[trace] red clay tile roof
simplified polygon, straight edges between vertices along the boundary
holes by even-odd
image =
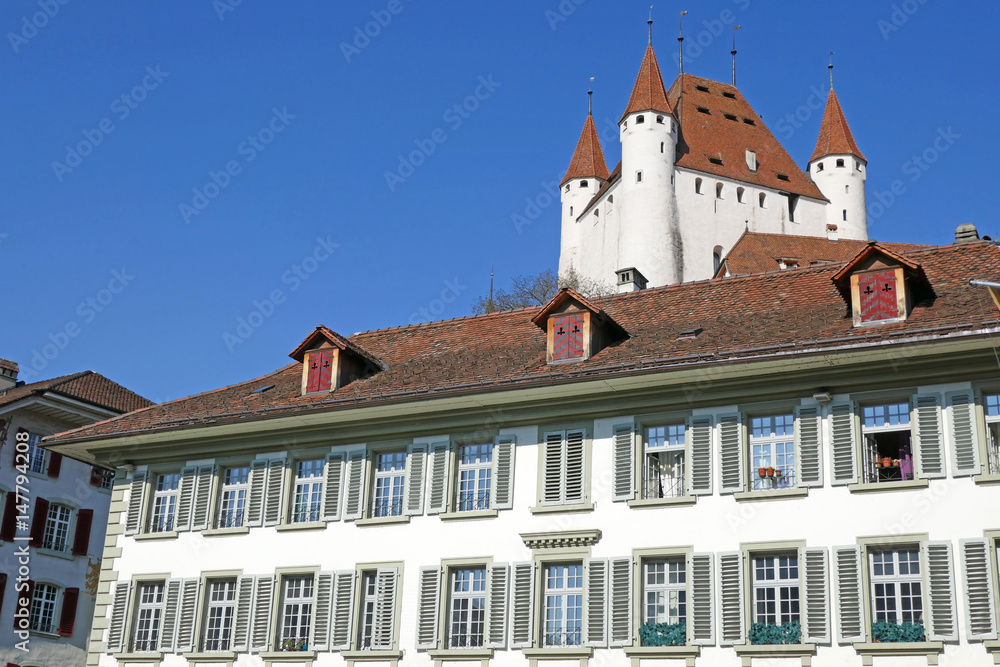
[[[289,356],[300,363],[304,360],[305,352],[312,347],[318,337],[323,338],[339,349],[349,351],[376,367],[381,368],[383,365],[381,361],[345,337],[323,325],[318,325],[297,347]]]
[[[722,261],[718,275],[740,276],[780,270],[778,259],[795,260],[800,268],[819,263],[841,263],[849,261],[868,246],[868,242],[859,240],[846,240],[830,241],[822,237],[798,236],[749,232],[744,233]],[[936,246],[900,243],[879,243],[884,247],[896,253],[904,253],[913,250],[929,249]]]
[[[809,162],[831,155],[853,155],[867,162],[856,143],[838,99],[835,92],[832,88],[829,93],[818,139],[814,152]]]
[[[301,396],[301,366],[296,362],[262,378],[159,405],[54,437],[55,444],[123,436],[130,433],[179,430],[218,424],[256,421],[286,415],[401,402],[630,375],[709,363],[740,362],[777,354],[788,357],[846,345],[878,345],[890,341],[933,333],[938,337],[958,333],[982,332],[983,326],[1000,327],[995,309],[982,310],[983,292],[967,283],[970,277],[1000,280],[1000,248],[983,242],[910,251],[907,257],[922,266],[934,290],[935,299],[916,303],[911,316],[904,322],[855,329],[844,299],[831,279],[841,266],[837,264],[752,276],[674,285],[591,300],[630,333],[629,338],[609,345],[588,360],[570,365],[546,365],[546,336],[531,321],[541,308],[530,308],[355,334],[350,340],[384,359],[387,369],[326,394]],[[691,328],[703,329],[694,339],[678,340],[678,333]],[[261,384],[274,385],[269,391],[253,393]]]
[[[891,250],[887,245],[872,241],[867,244],[857,255],[848,261],[831,279],[835,282],[840,282],[851,273],[857,269],[858,265],[875,255],[881,255],[900,264],[907,269],[914,271],[919,271],[921,265]]]
[[[41,395],[48,392],[59,394],[85,401],[118,412],[125,413],[154,405],[152,402],[99,374],[92,371],[85,371],[73,374],[33,383],[20,385],[0,394],[0,406],[8,405],[34,395]]]
[[[640,111],[654,111],[668,114],[672,113],[672,107],[668,101],[662,75],[652,46],[650,45],[646,50],[628,105],[619,122],[632,113]]]
[[[825,201],[819,189],[798,166],[768,129],[736,87],[722,83],[685,74],[677,78],[668,92],[668,98],[674,109],[680,127],[676,165],[685,168]],[[746,164],[747,149],[756,152],[757,170],[753,173]],[[719,160],[722,164],[712,163],[709,158]]]
[[[587,118],[569,167],[560,185],[564,184],[572,178],[590,178],[595,177],[607,181],[609,174],[592,115],[588,114]]]
[[[19,368],[17,363],[9,360],[0,358],[0,368],[11,371],[18,371]]]

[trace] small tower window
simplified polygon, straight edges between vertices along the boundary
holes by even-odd
[[[661,154],[664,153],[665,149],[665,142],[661,142],[660,147]]]
[[[642,181],[642,171],[637,171],[636,174],[636,180],[635,178],[636,183],[641,183]]]
[[[599,217],[599,209],[597,208],[595,208],[593,213],[594,217]]]
[[[572,206],[570,206],[569,210],[569,214],[571,217],[574,213],[574,207]]]
[[[844,168],[845,166],[845,160],[843,159],[837,159],[836,164],[837,168]]]
[[[570,184],[566,184],[565,189],[566,192],[569,192],[570,190]]]
[[[765,208],[766,194],[764,193],[760,193],[759,196],[759,207],[761,208]]]
[[[636,124],[643,124],[644,122],[644,115],[639,115],[636,120]]]
[[[719,199],[723,199],[723,184],[721,183],[717,183],[716,188],[716,198]]]
[[[816,172],[821,172],[825,169],[823,161],[816,164]]]
[[[589,186],[589,182],[586,180],[581,180],[579,187],[582,188],[588,187]]]
[[[696,194],[702,194],[702,182],[703,182],[701,178],[696,178],[695,183],[695,190]]]
[[[744,200],[745,188],[741,187],[737,187],[737,201],[740,203],[744,203]]]
[[[847,221],[847,211],[845,208],[843,211],[843,221]]]
[[[845,194],[849,194],[849,185],[845,185]]]
[[[656,118],[656,122],[659,124],[664,124],[664,118],[662,115],[658,115]]]
[[[608,199],[608,203],[611,204],[613,204],[614,200],[613,195],[609,195]]]
[[[799,195],[788,195],[788,200],[789,222],[795,222],[795,214],[797,206],[799,199]]]
[[[713,275],[718,273],[721,267],[722,255],[722,247],[717,245],[713,251]]]
[[[860,161],[857,161],[855,162],[856,166],[856,170],[860,172],[861,170],[862,172],[862,165]]]

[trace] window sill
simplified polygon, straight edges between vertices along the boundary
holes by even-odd
[[[919,480],[876,483],[863,483],[848,485],[849,491],[853,493],[874,493],[923,489],[929,487],[929,480],[925,479],[917,479]]]
[[[639,646],[625,647],[624,651],[627,657],[632,658],[633,664],[642,659],[652,659],[656,660],[667,659],[686,659],[686,667],[694,667],[696,659],[700,656],[702,646],[694,645],[687,645],[683,646]]]
[[[149,663],[160,662],[163,658],[164,653],[158,652],[139,652],[135,653],[123,653],[115,654],[114,657],[119,663],[136,663],[134,662]]]
[[[540,505],[530,508],[530,513],[535,514],[574,513],[584,513],[591,512],[595,509],[593,503],[587,503],[585,504],[549,505]]]
[[[762,491],[750,491],[738,492],[733,495],[737,502],[750,502],[801,498],[808,497],[808,488],[794,488],[789,489]]]
[[[358,651],[345,651],[341,652],[342,658],[347,661],[361,662],[378,661],[396,661],[402,658],[403,652],[399,650],[370,650]]]
[[[683,496],[664,498],[638,499],[628,500],[627,504],[630,508],[641,509],[676,506],[691,506],[697,503],[697,496]]]
[[[37,550],[38,554],[66,560],[73,560],[75,557],[71,550],[60,551],[38,547]]]
[[[48,632],[37,630],[29,630],[29,635],[50,639],[59,639],[61,635],[57,633],[52,632]]]
[[[208,529],[200,532],[202,536],[242,535],[244,534],[248,534],[250,530],[249,526],[241,526],[243,527],[221,528]]]
[[[974,482],[979,485],[1000,485],[1000,474],[987,474],[974,475]]]
[[[427,652],[430,657],[435,660],[487,660],[492,658],[494,653],[493,649],[472,648],[470,649],[448,649],[428,650]]]
[[[219,662],[231,663],[237,659],[238,655],[236,651],[216,651],[212,652],[200,652],[184,653],[183,656],[189,663],[194,662],[204,663]]]
[[[580,646],[578,647],[549,647],[525,649],[522,652],[524,656],[532,660],[547,659],[583,659],[592,657],[594,650],[590,647]]]
[[[315,650],[307,650],[303,651],[278,651],[260,652],[259,657],[267,663],[276,662],[280,663],[283,662],[310,662],[316,659],[317,653]]]
[[[312,522],[288,523],[276,524],[275,529],[280,532],[295,531],[321,530],[326,528],[326,523],[321,521],[316,521]]]
[[[165,532],[147,533],[137,533],[132,536],[136,541],[152,541],[174,539],[178,537],[178,531],[163,531]]]
[[[870,643],[853,643],[854,649],[862,656],[865,667],[872,667],[874,656],[914,656],[923,655],[928,658],[928,665],[938,665],[938,655],[944,651],[944,642],[918,642]]]
[[[816,644],[781,644],[753,645],[752,644],[734,646],[737,655],[741,657],[743,667],[751,667],[753,658],[772,658],[776,659],[800,657],[802,666],[808,666],[811,662],[808,658],[816,654]]]
[[[438,515],[442,521],[453,521],[474,520],[496,518],[499,510],[493,509],[491,510],[468,511],[462,512],[448,512]]]
[[[410,522],[411,517],[408,515],[399,515],[401,516],[379,517],[372,517],[360,519],[354,521],[355,525],[362,526],[395,525],[398,524],[406,524]]]

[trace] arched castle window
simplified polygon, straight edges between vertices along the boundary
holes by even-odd
[[[700,178],[696,178],[695,183],[695,191],[698,195],[702,193],[702,179]]]
[[[713,275],[718,273],[721,266],[722,256],[722,246],[716,246],[713,251]]]
[[[644,122],[644,115],[639,115],[636,120],[636,124],[643,124]]]
[[[837,168],[844,168],[845,166],[845,160],[843,159],[837,159],[836,164]]]
[[[589,183],[587,180],[581,180],[579,187],[582,188],[588,187]]]
[[[723,184],[721,183],[717,183],[716,188],[716,198],[719,199],[723,199]]]
[[[764,193],[760,193],[759,196],[759,207],[761,208],[765,208],[766,194]]]
[[[741,187],[737,187],[737,199],[739,203],[744,203],[744,200],[745,188]]]

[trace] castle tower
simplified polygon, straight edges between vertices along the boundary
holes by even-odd
[[[634,267],[645,277],[651,287],[681,282],[682,250],[674,184],[676,146],[678,131],[654,51],[651,45],[646,50],[629,103],[619,123],[622,148],[620,232],[617,269]]]
[[[588,113],[582,132],[568,170],[561,183],[561,194],[562,212],[560,253],[558,270],[561,277],[572,269],[580,270],[580,232],[578,219],[601,186],[609,179],[609,174],[592,114]]]
[[[830,203],[827,209],[827,226],[835,225],[839,238],[868,240],[865,185],[867,176],[867,162],[856,143],[836,94],[831,86],[816,148],[809,162],[808,172],[810,177]]]

